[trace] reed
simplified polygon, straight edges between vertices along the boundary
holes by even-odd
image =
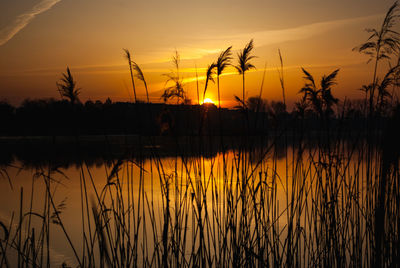
[[[176,266],[193,267],[218,266],[297,266],[301,267],[318,266],[352,266],[375,267],[379,264],[389,266],[396,264],[399,257],[398,247],[400,196],[397,183],[399,175],[398,156],[392,154],[391,147],[397,136],[395,129],[388,129],[385,135],[383,151],[374,152],[374,165],[369,165],[371,178],[365,179],[367,165],[364,140],[348,142],[349,130],[343,129],[329,137],[330,144],[315,143],[309,138],[299,136],[283,138],[287,133],[280,133],[277,138],[264,140],[266,146],[246,145],[225,154],[226,165],[222,163],[222,153],[210,159],[199,154],[196,158],[187,158],[183,152],[186,148],[178,148],[175,158],[166,160],[155,151],[150,159],[137,158],[117,161],[106,171],[107,181],[101,189],[86,164],[80,165],[81,209],[81,242],[70,237],[62,213],[66,202],[55,202],[54,190],[59,184],[56,170],[39,171],[29,198],[21,188],[20,210],[9,223],[1,222],[1,263],[5,266],[11,266],[12,255],[17,256],[18,266],[44,267],[52,264],[51,243],[58,243],[52,239],[52,233],[57,231],[62,234],[75,259],[71,264],[82,267],[105,266],[119,267]],[[40,182],[47,189],[42,212],[36,211],[29,205]],[[392,120],[397,123],[397,112]],[[366,181],[372,183],[367,188]]]
[[[52,250],[54,244],[63,242],[69,250],[71,258],[62,263],[63,267],[222,267],[396,267],[400,261],[400,241],[399,132],[400,110],[385,92],[389,86],[395,86],[397,70],[393,69],[382,81],[379,102],[389,106],[380,110],[383,121],[371,131],[372,123],[366,124],[365,128],[357,129],[347,125],[346,102],[341,103],[331,94],[339,69],[322,78],[318,85],[310,72],[303,69],[306,84],[302,87],[303,99],[298,104],[298,128],[287,128],[292,122],[283,118],[270,133],[254,136],[247,130],[248,137],[228,138],[221,134],[215,138],[205,135],[183,137],[171,136],[169,141],[175,150],[173,157],[164,158],[154,137],[141,136],[141,141],[151,145],[151,155],[145,157],[141,146],[135,147],[134,156],[125,155],[104,166],[103,182],[92,174],[90,166],[83,160],[78,166],[79,176],[69,180],[79,180],[80,208],[75,215],[79,221],[80,236],[72,236],[64,213],[69,203],[55,194],[63,183],[64,171],[48,165],[36,169],[30,189],[20,188],[19,206],[8,221],[0,220],[0,267],[49,267],[54,265]],[[173,59],[176,70],[166,76],[173,85],[164,92],[166,98],[184,98],[179,67],[179,55],[177,51]],[[231,46],[219,56],[217,63],[209,65],[203,99],[215,70],[219,92],[219,77],[230,62]],[[250,53],[253,47],[251,41],[239,55],[240,63],[239,68],[243,77],[243,96],[242,105],[245,110],[244,73],[252,67]],[[319,128],[314,131],[307,131],[307,109],[312,110]],[[260,108],[264,77],[255,110],[257,116],[265,116]],[[286,103],[281,61],[281,82],[284,108]],[[209,156],[210,145],[220,148],[219,153]],[[42,204],[37,204],[34,197],[43,194]],[[334,107],[343,112],[335,114]],[[238,143],[229,148],[228,143]]]
[[[137,102],[136,89],[134,81],[133,68],[133,62],[132,60],[130,51],[127,49],[123,49],[124,53],[125,53],[124,56],[128,62],[128,66],[129,66],[131,80],[135,103]]]

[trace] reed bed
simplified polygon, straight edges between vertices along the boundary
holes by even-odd
[[[172,136],[176,149],[174,157],[164,159],[152,137],[140,136],[152,149],[151,156],[144,155],[141,147],[136,148],[132,157],[123,157],[104,167],[103,175],[95,174],[84,160],[78,166],[78,175],[70,180],[79,182],[79,200],[73,200],[73,204],[80,203],[73,213],[74,221],[65,220],[64,213],[70,202],[57,195],[57,190],[63,182],[60,178],[65,176],[63,170],[49,165],[37,167],[30,188],[20,188],[19,208],[6,220],[0,219],[0,267],[48,267],[58,265],[65,267],[347,267],[398,267],[400,262],[400,195],[399,174],[400,133],[397,127],[400,121],[400,105],[393,97],[387,102],[387,87],[392,84],[394,91],[398,86],[399,64],[390,70],[379,85],[375,71],[372,85],[364,87],[366,96],[360,119],[366,128],[347,126],[344,101],[341,114],[332,110],[340,102],[330,93],[339,69],[322,78],[319,87],[311,74],[303,68],[305,84],[301,91],[303,98],[296,104],[298,117],[291,128],[286,106],[282,55],[278,51],[282,69],[278,70],[282,89],[283,103],[272,112],[273,120],[267,120],[261,98],[264,79],[253,110],[249,109],[245,94],[245,72],[254,67],[250,62],[253,45],[251,40],[238,56],[240,65],[236,66],[243,79],[243,100],[236,96],[243,118],[234,122],[244,127],[236,139],[228,139],[224,136],[220,102],[220,76],[231,60],[231,47],[222,52],[217,61],[208,67],[204,96],[215,69],[217,81],[219,130],[219,137],[204,136],[201,127],[206,124],[206,109],[199,115],[200,129],[195,137]],[[379,37],[374,29],[369,41],[355,49],[373,56],[376,71],[379,62],[399,48],[398,33],[391,30],[397,17],[397,1],[387,12]],[[176,84],[166,89],[165,97],[185,100],[179,69],[179,55],[176,51],[174,58],[175,73],[166,76]],[[56,262],[53,245],[62,244],[66,252],[63,261]],[[313,111],[315,129],[307,131],[306,106]],[[258,136],[249,136],[259,124],[271,131]],[[125,50],[129,65],[136,103],[136,94],[132,72],[132,62],[129,51]],[[210,157],[211,146],[218,141],[219,153]],[[13,184],[5,169],[0,169],[0,175]],[[262,125],[267,122],[275,121],[274,127]],[[229,146],[228,142],[236,142],[235,146]],[[369,50],[377,48],[375,55]]]
[[[396,266],[400,260],[399,212],[400,206],[398,156],[390,150],[396,138],[388,128],[383,134],[385,142],[375,148],[363,138],[349,142],[351,133],[341,130],[332,134],[322,134],[315,140],[298,133],[276,133],[275,138],[261,137],[256,146],[243,137],[240,148],[229,151],[221,151],[217,156],[205,157],[206,148],[200,144],[197,148],[177,148],[175,157],[166,161],[155,151],[150,159],[141,158],[139,151],[133,159],[115,161],[105,172],[108,181],[101,188],[86,163],[81,165],[79,178],[81,192],[80,211],[76,211],[76,221],[80,222],[80,239],[68,236],[70,228],[63,223],[63,210],[68,203],[56,197],[56,190],[60,182],[55,179],[62,171],[48,167],[37,170],[29,193],[20,188],[20,208],[9,221],[0,223],[0,267],[49,267],[52,263],[51,243],[64,243],[71,257],[63,263],[63,267],[277,267],[285,266],[310,267],[352,266],[359,267]],[[41,211],[32,207],[36,184],[44,185],[45,195]],[[184,150],[196,150],[198,157],[187,157]],[[58,231],[57,240],[52,236]]]

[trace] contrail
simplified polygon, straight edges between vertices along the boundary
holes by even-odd
[[[32,8],[31,10],[18,16],[11,25],[9,25],[2,29],[0,29],[0,47],[6,43],[10,40],[21,30],[26,26],[38,15],[52,8],[56,4],[62,0],[43,0]]]

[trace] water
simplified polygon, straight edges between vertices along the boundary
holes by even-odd
[[[372,193],[367,188],[369,182],[365,180],[366,165],[362,142],[355,150],[353,144],[344,141],[331,149],[305,146],[295,143],[285,146],[266,140],[243,151],[240,145],[241,140],[237,139],[225,152],[213,149],[219,146],[202,146],[204,153],[187,149],[183,152],[162,148],[165,144],[141,147],[140,153],[112,148],[111,153],[84,154],[45,159],[30,158],[31,153],[9,156],[7,165],[3,165],[0,201],[0,221],[12,229],[11,236],[15,236],[13,247],[20,247],[19,238],[32,238],[32,229],[35,229],[36,254],[32,253],[37,263],[46,263],[49,254],[51,266],[58,266],[64,263],[76,267],[78,261],[68,240],[69,238],[82,265],[89,265],[92,260],[98,265],[102,260],[106,263],[108,258],[119,261],[119,265],[159,266],[165,261],[172,265],[219,264],[231,264],[238,260],[250,264],[264,259],[272,264],[289,261],[304,267],[314,263],[322,264],[334,255],[337,264],[366,264],[370,246],[367,240],[357,241],[360,236],[372,236],[365,223],[373,203],[366,202]],[[101,231],[96,231],[96,219],[101,221],[108,250],[100,250]],[[346,251],[334,253],[333,243],[350,246]],[[12,264],[18,264],[17,254],[10,249],[8,261]],[[22,203],[23,228],[18,232],[20,217],[21,195]],[[47,247],[47,236],[40,238],[41,233],[48,234],[49,242]],[[319,257],[310,253],[321,252]],[[108,252],[109,257],[104,257],[104,252]],[[250,255],[245,249],[254,251]],[[207,141],[208,145],[216,141]]]

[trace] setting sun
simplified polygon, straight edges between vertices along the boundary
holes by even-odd
[[[214,101],[212,99],[208,98],[206,98],[205,100],[204,98],[203,104],[214,104]]]

